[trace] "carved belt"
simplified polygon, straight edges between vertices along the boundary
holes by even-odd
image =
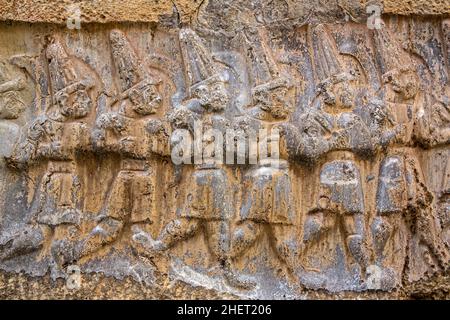
[[[149,166],[148,162],[146,160],[130,159],[123,159],[121,163],[121,170],[134,171],[144,171],[148,170]]]
[[[61,172],[70,173],[75,171],[75,163],[72,161],[49,161],[48,164],[47,170],[50,172]]]

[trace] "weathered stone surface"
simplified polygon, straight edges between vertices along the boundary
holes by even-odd
[[[195,20],[201,7],[206,7],[210,1],[192,0],[130,0],[125,3],[120,0],[110,0],[106,1],[96,0],[33,0],[20,0],[14,1],[0,0],[0,20],[32,22],[66,23],[67,18],[71,15],[71,6],[75,5],[81,9],[81,21],[86,23],[95,22],[99,23],[118,22],[159,22],[172,15],[179,16],[180,20],[185,23]],[[332,16],[349,14],[353,18],[366,17],[366,9],[369,4],[379,4],[385,14],[410,15],[450,15],[450,4],[448,0],[409,1],[405,0],[349,0],[327,1],[322,0],[302,1],[276,1],[256,2],[255,9],[261,2],[269,11],[274,5],[276,11],[286,6],[290,8],[290,15],[300,17],[305,15],[322,16],[330,15]],[[222,5],[226,6],[234,1],[223,1]]]
[[[449,84],[450,26],[448,1],[429,1],[424,5],[385,1],[382,20],[373,20],[372,2],[348,1],[325,2],[265,1],[153,1],[119,2],[79,1],[81,28],[67,28],[65,13],[72,1],[11,1],[0,9],[0,95],[0,291],[3,298],[280,298],[448,298],[450,227],[450,88]],[[256,143],[256,151],[246,145],[231,163],[221,161],[241,140]],[[185,145],[191,135],[201,147],[199,163],[197,146]],[[233,128],[235,136],[226,136]]]

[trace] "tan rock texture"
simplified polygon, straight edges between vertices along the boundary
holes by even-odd
[[[384,1],[384,9],[377,2],[265,0],[149,1],[9,1],[0,7],[0,261],[0,298],[136,298],[329,299],[356,298],[373,299],[449,298],[450,238],[450,25],[447,2]]]
[[[31,22],[65,23],[69,14],[72,5],[77,5],[82,11],[82,23],[135,22],[158,22],[167,17],[173,15],[174,11],[178,13],[181,21],[186,22],[190,21],[194,18],[200,6],[207,5],[208,1],[194,0],[131,0],[126,2],[119,0],[86,0],[82,1],[68,0],[17,0],[13,1],[0,0],[0,20]],[[340,11],[352,13],[354,15],[361,15],[369,3],[377,3],[382,5],[384,14],[413,15],[450,15],[450,0],[420,0],[416,1],[402,0],[385,0],[381,1],[351,0],[326,1],[322,0],[296,1],[289,0],[285,2],[295,8],[295,14],[301,15],[305,12],[315,12],[319,14],[331,13],[333,15]]]
[[[384,12],[392,14],[407,15],[448,15],[450,12],[450,2],[447,0],[437,0],[427,1],[423,0],[413,1],[407,1],[383,0]]]

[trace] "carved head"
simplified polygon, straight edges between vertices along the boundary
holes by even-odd
[[[378,99],[372,98],[368,103],[368,108],[369,108],[372,121],[379,126],[380,126],[386,123],[389,119],[389,114],[387,108],[387,107],[384,101]]]
[[[156,84],[151,82],[146,82],[141,85],[131,88],[128,96],[132,104],[133,111],[142,116],[153,114],[161,107],[163,99],[159,92]]]
[[[60,111],[63,116],[69,119],[77,119],[82,118],[88,115],[92,108],[92,101],[86,89],[80,89],[73,92],[74,93],[69,93],[63,90],[63,91],[58,92],[55,96],[56,103]]]
[[[17,119],[20,115],[25,109],[25,104],[21,100],[19,95],[17,91],[9,91],[4,93],[0,93],[0,119],[9,119],[7,120]]]
[[[418,81],[416,72],[410,68],[403,69],[395,69],[384,74],[382,78],[384,83],[390,85],[393,91],[400,95],[401,99],[408,100],[413,98],[416,96],[418,89]]]
[[[262,85],[256,87],[252,90],[252,94],[254,102],[254,104],[262,110],[270,113],[272,117],[280,119],[284,119],[289,116],[293,109],[293,102],[290,96],[292,86],[288,82],[286,79],[278,79]]]
[[[225,109],[229,102],[229,98],[225,86],[225,82],[220,79],[215,80],[211,81],[206,80],[195,85],[191,90],[193,98],[197,98],[202,106],[214,112],[219,112]]]
[[[340,109],[350,109],[355,106],[356,94],[355,90],[351,82],[353,78],[350,74],[346,73],[342,73],[334,76],[326,80],[319,84],[319,93],[322,94],[324,102],[326,105]]]

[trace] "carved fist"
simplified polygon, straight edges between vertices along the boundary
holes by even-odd
[[[22,168],[28,163],[32,162],[36,157],[37,149],[36,144],[27,140],[23,142],[16,145],[13,152],[10,157],[5,157],[5,161],[9,166],[17,168]]]
[[[122,138],[119,142],[119,150],[121,153],[128,154],[134,154],[136,150],[136,142],[134,138],[130,137],[124,137],[126,138]]]
[[[348,135],[346,131],[340,131],[338,132],[334,132],[331,137],[330,139],[330,143],[331,149],[337,149],[337,150],[345,148],[349,145],[349,139]]]
[[[193,128],[194,118],[192,112],[188,109],[186,107],[182,106],[172,111],[168,118],[174,128]]]
[[[146,128],[149,133],[154,135],[158,135],[162,133],[166,135],[169,135],[168,130],[168,128],[166,127],[164,122],[158,119],[152,119],[147,123]]]
[[[104,130],[98,129],[94,129],[91,136],[92,144],[94,149],[101,149],[105,147],[106,139]]]

